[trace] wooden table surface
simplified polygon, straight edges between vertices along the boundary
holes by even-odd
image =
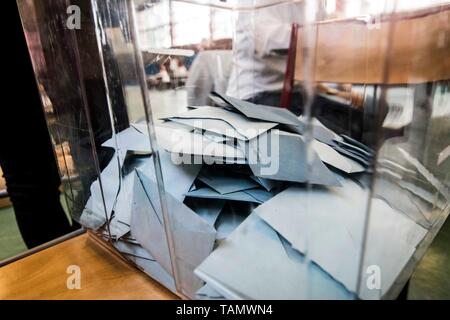
[[[80,299],[78,300],[93,299],[178,299],[175,295],[153,280],[111,252],[92,238],[89,234],[86,233],[29,256],[0,268],[0,299]],[[72,265],[79,266],[81,275],[81,289],[67,289],[67,279],[72,275],[67,273],[67,268]]]

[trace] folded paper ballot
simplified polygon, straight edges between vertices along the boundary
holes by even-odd
[[[170,153],[164,151],[160,151],[159,155],[165,190],[173,196],[177,200],[182,202],[184,199],[184,194],[189,190],[200,171],[203,165],[199,164],[190,164],[180,163],[182,164],[173,163],[172,158]],[[151,180],[156,182],[155,169],[153,162],[147,162],[147,165],[141,169]]]
[[[195,198],[186,198],[184,203],[192,210],[205,220],[209,225],[214,226],[220,214],[226,203],[226,200],[220,200],[210,201],[209,199]]]
[[[168,214],[172,225],[175,252],[182,290],[187,295],[194,296],[196,291],[202,286],[202,281],[193,275],[193,270],[201,261],[205,259],[212,250],[214,245],[216,231],[212,226],[180,201],[167,192],[165,196]],[[157,184],[146,176],[143,172],[137,169],[135,179],[133,208],[131,220],[131,231],[133,235],[141,244],[169,274],[173,275],[168,246],[166,240],[162,211]]]
[[[288,254],[279,235],[268,225],[253,212],[228,238],[220,242],[219,246],[195,269],[195,273],[213,289],[228,299],[350,299],[354,296],[314,263],[307,263],[302,255],[293,249]]]
[[[158,142],[162,148],[174,154],[201,156],[205,159],[210,159],[219,161],[223,161],[226,163],[235,163],[240,161],[245,163],[245,156],[242,151],[229,144],[220,142],[215,142],[201,134],[194,132],[190,132],[183,129],[176,129],[168,127],[164,125],[159,125],[155,127]],[[176,160],[176,155],[173,158],[174,162],[187,162],[188,160],[182,157]]]
[[[247,117],[247,118],[277,123],[282,124],[298,126],[298,125],[302,126],[303,124],[292,112],[287,109],[283,108],[261,105],[238,99],[222,94],[215,92],[211,93],[221,99],[229,105]]]
[[[365,159],[369,160],[373,158],[373,154],[370,152],[366,151],[366,149],[361,148],[358,146],[353,144],[346,141],[335,141],[339,147],[348,151]]]
[[[277,123],[251,120],[242,115],[228,111],[222,108],[207,106],[176,114],[166,119],[173,121],[178,121],[178,119],[184,119],[183,124],[187,124],[195,128],[214,132],[222,135],[229,136],[240,139],[252,139],[264,132],[269,130],[277,125]],[[235,136],[234,131],[239,134]]]
[[[242,191],[248,194],[254,198],[260,203],[263,203],[267,201],[271,198],[277,193],[272,191],[271,192],[267,192],[266,190],[259,188],[254,188],[256,189],[252,189],[244,190]]]
[[[115,149],[115,153],[110,162],[100,174],[100,178],[93,182],[90,189],[91,195],[80,218],[81,224],[87,227],[95,230],[102,226],[108,220],[112,219],[112,236],[120,236],[129,231],[126,224],[118,223],[118,220],[113,218],[113,211],[117,205],[120,214],[127,212],[127,208],[121,208],[127,205],[127,195],[130,191],[129,186],[122,186],[123,181],[121,170],[125,161],[127,152],[132,151],[140,153],[149,154],[151,151],[149,139],[140,132],[134,128],[130,127],[114,135],[113,137],[102,144],[103,147]],[[121,190],[125,190],[124,192],[120,193]],[[100,179],[102,183],[100,187]],[[129,216],[129,213],[124,215]]]
[[[363,172],[367,169],[363,165],[351,159],[344,156],[328,145],[317,140],[313,140],[312,143],[313,150],[317,153],[319,157],[323,162],[340,170],[347,173],[352,173]]]
[[[308,252],[310,258],[349,290],[359,294],[361,298],[371,298],[375,294],[364,288],[357,288],[360,258],[363,253],[364,225],[368,208],[366,204],[370,204],[370,226],[364,258],[380,267],[382,271],[381,289],[375,293],[382,296],[391,285],[411,256],[414,249],[424,237],[426,230],[399,212],[392,208],[385,202],[379,199],[373,199],[369,201],[367,189],[363,189],[359,184],[347,178],[341,181],[342,188],[328,187],[317,187],[309,191],[305,188],[294,186],[287,189],[254,210],[266,222],[290,242],[294,248],[302,252]],[[287,202],[290,206],[283,206]]]
[[[410,192],[421,199],[422,200],[427,202],[430,204],[432,204],[441,210],[443,210],[445,206],[446,202],[444,200],[442,196],[437,195],[430,191],[425,189],[420,186],[410,182],[403,180],[398,180],[400,181],[396,181],[399,187]]]
[[[190,132],[194,130],[191,127],[173,122],[169,121],[161,123],[157,123],[153,124],[155,131],[159,128],[161,127],[166,128],[170,128],[174,130],[184,130]],[[133,123],[129,125],[134,128],[141,133],[146,135],[148,138],[149,129],[148,131],[149,127],[147,126],[151,125],[144,122],[140,122],[136,123]]]
[[[325,140],[330,140],[328,141],[335,140],[340,141],[344,139],[341,135],[339,135],[324,125],[321,121],[314,117],[311,117],[311,123],[313,131],[313,137],[318,140],[324,143],[328,143],[325,141],[323,141],[319,138],[325,138]],[[307,119],[307,117],[300,115],[298,118],[301,122],[306,123]]]
[[[118,194],[116,203],[114,207],[114,214],[110,222],[109,227],[110,232],[112,236],[116,238],[120,238],[126,234],[130,231],[130,222],[132,203],[133,196],[132,192],[134,183],[134,174],[129,174],[124,176],[122,180],[122,184]]]
[[[321,142],[332,146],[336,145],[335,140],[343,140],[343,138],[328,128],[324,125],[317,119],[313,117],[311,120],[311,124],[312,134],[313,138]],[[280,129],[290,132],[299,134],[304,135],[307,129],[307,125],[306,124],[307,120],[304,116],[300,115],[298,118],[302,125],[281,125]]]
[[[432,172],[431,172],[422,164],[415,158],[412,156],[404,149],[399,147],[398,152],[407,163],[415,168],[420,175],[425,178],[427,182],[439,191],[442,196],[448,201],[450,200],[450,188],[442,183],[439,179],[436,178]]]
[[[370,167],[371,163],[372,163],[372,159],[367,159],[365,156],[343,147],[342,147],[338,145],[333,146],[333,147],[336,151],[350,159],[351,159],[359,163],[365,167]]]
[[[90,189],[91,195],[86,204],[84,210],[81,215],[80,220],[81,224],[89,228],[96,230],[103,225],[111,218],[112,212],[116,202],[121,183],[121,178],[120,171],[121,165],[119,157],[119,152],[116,152],[109,163],[105,168],[100,175],[100,179],[96,179],[92,184]]]
[[[339,182],[334,175],[324,164],[320,159],[316,152],[312,151],[308,162],[306,146],[302,136],[271,129],[270,133],[265,133],[256,139],[252,139],[247,144],[240,143],[241,148],[245,148],[248,156],[248,163],[254,175],[258,177],[281,181],[287,181],[292,182],[318,184],[339,186]]]
[[[114,215],[110,222],[110,231],[112,236],[119,238],[126,234],[130,230],[131,208],[133,197],[133,189],[134,169],[138,168],[144,172],[154,181],[156,180],[153,158],[149,156],[147,157],[137,157],[131,164],[127,164],[128,173],[122,179],[122,183],[114,208]],[[177,165],[172,162],[170,153],[162,150],[159,154],[161,169],[163,174],[166,191],[171,193],[177,200],[184,201],[184,194],[190,189],[202,166],[197,164],[191,165],[183,164]]]
[[[415,159],[408,155],[408,154],[403,148],[402,144],[393,143],[388,140],[380,149],[377,161],[377,171],[389,175],[404,185],[405,183],[409,184],[408,190],[412,191],[417,194],[430,200],[430,199],[422,193],[425,190],[433,194],[431,201],[441,206],[445,204],[450,198],[446,196],[450,190],[449,188],[439,182],[438,178]],[[415,185],[415,187],[411,188],[411,184]]]
[[[211,140],[215,142],[221,143],[222,142],[231,141],[231,138],[226,136],[217,134],[212,132],[208,132],[206,131],[202,132],[202,130],[196,129],[194,129],[194,133],[201,134],[206,138]]]
[[[151,153],[150,139],[144,134],[146,131],[142,132],[132,126],[118,133],[110,139],[102,144],[103,147],[108,147],[120,150],[127,151],[133,151],[139,153],[147,154]]]
[[[346,135],[342,134],[341,136],[346,142],[355,146],[363,150],[369,155],[372,157],[374,156],[375,151],[364,144]],[[338,140],[335,141],[343,141],[338,139]]]
[[[241,151],[236,148],[231,144],[225,142],[229,142],[229,138],[209,132],[203,132],[200,130],[195,130],[191,127],[174,121],[167,121],[167,122],[154,125],[157,141],[160,147],[174,154],[201,156],[198,162],[196,158],[194,163],[199,163],[203,162],[208,163],[220,162],[229,163],[245,163],[245,158]],[[147,124],[143,123],[131,124],[137,130],[143,133],[143,137],[148,140]],[[182,156],[178,160],[174,159],[178,156],[173,156],[173,161],[177,163],[186,160]]]
[[[432,220],[433,204],[425,201],[420,197],[415,196],[413,193],[403,188],[398,184],[383,176],[379,175],[375,182],[373,187],[374,193],[374,197],[379,198],[387,202],[394,208],[425,228],[430,228],[432,224],[431,221]]]
[[[129,260],[142,269],[153,278],[165,286],[171,291],[176,292],[174,278],[164,269],[161,266],[149,253],[138,244],[134,244],[129,242],[123,241],[113,242],[114,247],[122,253]]]
[[[282,186],[283,184],[282,182],[268,179],[254,176],[251,176],[251,178],[264,188],[267,191],[271,191],[275,188],[278,188]]]
[[[216,240],[220,241],[225,239],[245,220],[254,209],[258,205],[253,203],[247,202],[227,202],[215,224],[215,227],[217,231],[216,236]]]
[[[328,128],[315,118],[311,118],[312,135],[314,140],[328,145],[343,155],[361,163],[365,167],[369,166],[373,159],[374,151],[362,143],[345,135],[339,135]],[[305,134],[306,126],[305,124],[302,126],[296,126],[288,125],[282,127],[287,131],[303,135]],[[306,121],[305,117],[299,115],[298,119],[303,123]]]
[[[248,138],[243,135],[236,130],[226,122],[218,119],[191,119],[175,118],[171,118],[169,123],[174,123],[188,127],[192,130],[198,133],[198,131],[202,131],[213,134],[219,135],[223,135],[231,139],[248,140]],[[208,135],[204,136],[210,140],[211,140]]]
[[[217,199],[233,201],[238,201],[258,203],[262,203],[270,199],[273,195],[265,190],[261,189],[256,189],[244,190],[223,194],[220,193],[208,187],[204,187],[193,191],[188,192],[185,194],[187,197],[196,198],[213,199]],[[253,190],[259,190],[256,192]]]
[[[226,194],[244,190],[251,189],[259,187],[259,184],[253,180],[251,178],[241,174],[237,174],[232,172],[220,170],[216,167],[217,168],[207,168],[205,167],[199,175],[198,179],[216,191],[222,194]]]

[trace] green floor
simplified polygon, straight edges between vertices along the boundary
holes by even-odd
[[[9,257],[13,256],[26,250],[27,248],[20,235],[15,218],[13,207],[6,208],[0,209],[0,261]]]
[[[435,239],[432,245],[414,273],[410,286],[409,295],[409,299],[450,299],[450,220],[447,221]],[[0,209],[0,260],[4,259],[24,251],[26,248],[19,233],[12,208]]]
[[[449,217],[439,232],[425,256],[417,267],[411,281],[409,293],[409,299],[450,299],[450,219]]]

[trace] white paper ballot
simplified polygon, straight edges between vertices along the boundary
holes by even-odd
[[[208,199],[194,198],[193,201],[186,201],[190,199],[186,199],[185,204],[201,217],[209,224],[213,227],[217,219],[225,204],[225,200],[219,200],[211,201]]]
[[[244,141],[249,140],[242,134],[241,134],[226,122],[218,119],[194,119],[174,118],[170,118],[170,123],[174,123],[188,127],[194,130],[194,132],[203,131],[209,134],[222,135],[226,136],[230,140],[234,139],[238,139]],[[207,135],[203,137],[208,138]]]
[[[217,168],[206,168],[206,166],[200,174],[199,173],[198,179],[219,193],[224,194],[245,190],[259,187],[259,184],[257,183],[249,177],[241,174],[233,173],[235,172],[224,171]]]
[[[373,190],[374,197],[379,198],[390,204],[390,206],[407,216],[417,223],[427,228],[431,228],[431,222],[433,206],[420,198],[416,196],[409,191],[400,187],[399,185],[379,174],[373,186]]]
[[[223,211],[220,215],[215,224],[217,232],[216,236],[216,240],[223,240],[227,238],[249,215],[244,212],[234,210],[232,208]]]
[[[226,136],[217,134],[212,132],[205,131],[202,133],[201,130],[197,129],[195,129],[194,133],[199,133],[204,135],[207,138],[215,142],[222,143],[222,142],[231,141],[231,138]]]
[[[221,99],[237,110],[248,118],[290,125],[304,125],[292,112],[285,108],[275,107],[256,104],[224,95],[214,92],[213,94]]]
[[[152,126],[154,126],[155,132],[160,128],[164,128],[176,130],[182,130],[192,132],[193,130],[191,127],[181,124],[170,121],[165,121],[167,122],[160,123],[156,123]],[[141,133],[148,136],[150,123],[149,125],[147,122],[140,122],[136,123],[133,123],[129,125],[134,128]]]
[[[242,151],[228,144],[220,142],[215,142],[201,134],[189,131],[185,129],[168,127],[164,125],[155,126],[155,128],[158,144],[165,150],[175,154],[173,157],[174,162],[183,162],[183,158],[175,156],[178,154],[202,156],[206,159],[210,157],[227,160],[228,159],[236,159],[245,160],[245,156]]]
[[[103,147],[109,147],[113,148],[117,150],[130,151],[147,154],[151,152],[150,140],[149,140],[148,136],[139,131],[135,127],[131,126],[130,127],[118,133],[113,137],[102,144]]]
[[[91,195],[87,202],[84,210],[80,218],[80,223],[84,226],[95,230],[102,226],[106,221],[110,219],[118,194],[121,182],[120,170],[121,166],[120,160],[118,156],[119,152],[116,152],[109,163],[102,172],[100,176],[101,178],[101,186],[99,178],[92,183],[90,190]]]
[[[307,160],[306,144],[300,135],[292,134],[276,130],[272,130],[268,133],[264,133],[259,137],[248,142],[245,146],[241,143],[241,149],[245,147],[245,152],[250,167],[254,175],[258,177],[274,180],[304,183],[318,184],[339,186],[339,182],[334,175],[324,164],[319,158],[316,152],[312,150],[309,164]]]
[[[311,143],[314,150],[318,155],[320,159],[325,163],[334,167],[342,171],[347,173],[351,173],[364,172],[365,168],[357,162],[351,159],[344,156],[338,152],[328,145],[317,140],[313,139]]]
[[[417,170],[424,178],[444,196],[448,202],[450,199],[450,191],[448,187],[442,184],[440,180],[435,177],[428,169],[415,158],[412,156],[405,150],[401,148],[397,148],[399,152],[405,160]]]
[[[154,279],[166,287],[173,292],[176,292],[175,283],[173,278],[166,270],[162,268],[154,258],[144,249],[139,245],[123,241],[119,241],[117,242],[113,242],[114,247],[122,253],[131,261],[141,268]]]
[[[254,176],[251,176],[251,178],[263,187],[266,191],[270,191],[275,188],[282,186],[283,183],[279,181],[272,180]]]
[[[91,195],[80,218],[80,222],[88,228],[97,229],[105,223],[107,219],[111,219],[112,210],[121,218],[114,217],[111,221],[111,236],[121,237],[129,231],[129,205],[131,197],[130,193],[133,185],[129,183],[125,185],[126,179],[122,178],[121,170],[124,163],[127,151],[149,154],[151,150],[149,138],[134,127],[129,127],[114,136],[102,144],[103,147],[107,147],[114,148],[116,151],[110,162],[101,173],[101,177],[104,199],[104,203],[102,196],[99,179],[93,182],[91,186]]]
[[[111,235],[118,239],[120,238],[130,231],[130,223],[133,195],[134,177],[134,173],[131,173],[123,177],[121,186],[114,209],[114,215],[110,222],[109,228]]]
[[[276,126],[278,123],[251,120],[242,115],[228,111],[222,108],[214,107],[202,107],[185,112],[169,117],[170,120],[181,119],[189,119],[194,120],[189,124],[196,128],[205,130],[228,136],[229,132],[237,131],[240,135],[246,139],[252,139]],[[218,127],[217,120],[221,121],[227,126],[223,127]],[[208,120],[214,120],[211,122]]]
[[[172,227],[177,267],[179,272],[182,291],[189,296],[193,296],[202,285],[202,281],[194,276],[193,269],[203,261],[213,249],[216,230],[203,219],[181,202],[174,198],[170,192],[165,192],[168,213],[172,222]],[[131,231],[134,236],[141,244],[169,274],[173,274],[164,227],[164,222],[156,183],[147,177],[143,172],[136,170],[133,207],[131,222]]]
[[[311,259],[352,292],[357,292],[357,283],[359,275],[359,260],[362,254],[367,261],[372,261],[381,268],[381,294],[385,293],[411,256],[413,250],[424,237],[426,230],[418,225],[401,213],[393,209],[385,202],[379,199],[373,199],[369,202],[368,191],[349,179],[341,180],[342,187],[313,187],[309,193],[306,188],[294,186],[287,189],[254,210],[257,214],[291,243],[293,247],[301,252],[308,252]],[[372,204],[369,219],[367,250],[362,252],[364,226],[368,203]],[[359,293],[361,298],[367,298],[367,293],[364,291]]]
[[[213,199],[217,199],[233,201],[240,201],[256,203],[262,203],[266,201],[272,197],[272,194],[262,189],[256,189],[259,192],[253,192],[255,189],[245,190],[223,194],[220,193],[208,187],[204,187],[184,194],[188,197],[194,198]]]
[[[201,165],[189,165],[183,164],[177,165],[172,163],[170,153],[162,150],[159,154],[164,183],[167,191],[171,193],[178,201],[183,201],[185,197],[184,194],[189,190],[193,183],[201,168]],[[114,207],[114,216],[110,223],[110,229],[111,235],[119,238],[126,234],[130,230],[131,208],[133,196],[133,188],[134,170],[124,176],[122,180],[122,184]],[[154,181],[156,181],[153,158],[151,156],[147,157],[140,157],[134,160],[133,166],[143,171]]]
[[[189,190],[202,167],[202,164],[174,164],[171,157],[170,153],[163,151],[159,153],[160,157],[161,167],[165,187],[167,192],[171,193],[178,201],[184,201],[184,194]],[[152,179],[154,176],[151,170],[155,167],[151,166],[151,169],[146,172],[145,173]],[[152,181],[156,181],[156,177],[155,179]]]
[[[334,132],[321,123],[318,119],[312,117],[311,121],[312,129],[312,136],[317,140],[323,143],[333,146],[337,143],[334,141],[341,141],[344,139],[338,135]],[[306,123],[307,119],[301,115],[297,118],[303,125],[288,125],[284,126],[289,132],[293,132],[304,136],[306,129]]]
[[[213,289],[228,299],[350,299],[354,296],[316,265],[312,263],[306,264],[303,257],[298,251],[287,252],[278,234],[253,212],[226,240],[221,242],[216,250],[196,269],[195,273],[207,283]]]

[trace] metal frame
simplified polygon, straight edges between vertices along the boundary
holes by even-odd
[[[80,229],[50,241],[37,247],[28,250],[15,256],[6,259],[2,261],[0,261],[0,268],[17,261],[49,248],[61,243],[65,241],[76,237],[82,234],[86,233],[86,229],[82,228],[80,228]]]

